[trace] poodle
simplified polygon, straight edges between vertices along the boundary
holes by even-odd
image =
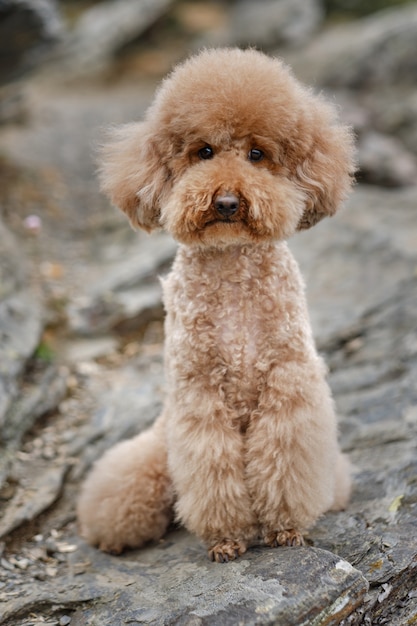
[[[299,269],[285,241],[299,230],[309,228],[326,216],[333,215],[351,187],[354,170],[354,151],[351,130],[338,122],[334,107],[299,83],[284,63],[255,50],[217,49],[203,51],[178,66],[162,83],[143,121],[116,129],[102,150],[101,187],[129,218],[132,225],[149,231],[163,227],[180,243],[171,272],[162,281],[166,320],[165,364],[167,385],[166,400],[162,414],[148,431],[114,446],[96,464],[83,487],[78,506],[80,532],[88,542],[114,554],[161,538],[174,517],[205,543],[212,561],[225,562],[244,554],[250,544],[262,540],[267,546],[304,545],[303,534],[327,510],[345,508],[350,492],[349,462],[339,449],[333,401],[326,380],[326,368],[314,346]]]

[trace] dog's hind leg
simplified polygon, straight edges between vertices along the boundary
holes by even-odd
[[[162,415],[150,429],[133,438],[119,443],[105,453],[103,457],[97,461],[83,486],[77,509],[81,535],[90,543],[105,551],[117,554],[127,547],[133,548],[138,547],[151,540],[157,540],[163,536],[173,516],[173,491],[171,481],[168,475],[164,417]]]

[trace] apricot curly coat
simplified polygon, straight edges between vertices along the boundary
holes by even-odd
[[[104,192],[127,214],[135,228],[165,228],[180,244],[171,273],[162,281],[166,314],[166,353],[167,396],[163,413],[150,430],[115,446],[98,461],[83,487],[78,509],[82,535],[91,543],[113,553],[162,537],[173,515],[206,543],[211,559],[222,562],[244,553],[250,542],[260,537],[270,546],[303,543],[302,533],[328,509],[346,505],[350,489],[348,462],[339,450],[333,403],[325,378],[325,367],[314,346],[307,313],[302,278],[285,241],[298,230],[312,226],[322,218],[334,213],[351,186],[353,167],[353,144],[350,130],[337,122],[334,108],[299,84],[284,63],[253,50],[222,49],[205,51],[178,66],[162,84],[143,122],[118,128],[104,150],[101,176]]]

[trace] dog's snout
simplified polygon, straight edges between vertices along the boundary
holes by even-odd
[[[235,194],[231,193],[223,193],[215,196],[214,201],[214,207],[223,218],[228,218],[234,215],[237,211],[239,207],[239,198]]]

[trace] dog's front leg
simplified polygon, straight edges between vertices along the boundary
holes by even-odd
[[[331,506],[335,487],[335,472],[339,452],[336,437],[336,425],[330,392],[321,374],[318,360],[303,364],[289,363],[270,369],[256,410],[253,414],[246,435],[247,484],[253,500],[253,507],[258,517],[262,536],[267,545],[303,545],[302,531],[310,526]]]
[[[177,517],[188,529],[204,541],[207,546],[210,559],[219,562],[231,560],[244,553],[248,543],[257,533],[256,521],[253,514],[245,481],[244,454],[242,437],[233,422],[231,412],[222,402],[194,390],[193,395],[196,402],[188,403],[186,398],[182,398],[181,408],[177,405],[169,421],[168,434],[168,453],[170,473],[173,481],[177,500],[176,505]]]

